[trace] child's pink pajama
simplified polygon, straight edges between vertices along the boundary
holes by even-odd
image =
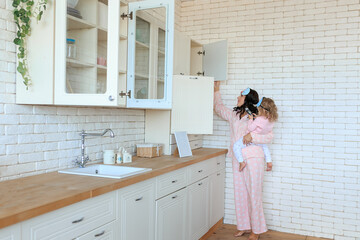
[[[271,132],[273,127],[274,123],[269,121],[268,119],[262,116],[259,116],[254,120],[249,119],[248,124],[248,131],[252,133],[263,134],[267,134]],[[242,149],[246,147],[247,146],[243,144],[243,138],[241,137],[233,146],[233,150],[236,158],[239,162],[243,162]],[[263,148],[263,150],[265,157],[266,162],[272,162],[271,157],[271,155],[268,146],[265,144],[255,144]]]
[[[228,156],[232,158],[234,184],[235,202],[237,225],[237,230],[247,230],[251,229],[256,235],[267,231],[267,229],[262,206],[262,188],[264,172],[264,154],[261,147],[254,145],[250,145],[242,150],[242,154],[247,163],[247,167],[243,171],[239,172],[239,163],[234,155],[232,147],[237,140],[244,136],[249,132],[247,128],[249,119],[246,116],[240,119],[238,114],[230,109],[224,106],[221,100],[221,96],[219,92],[215,92],[214,97],[214,110],[220,117],[229,122],[230,126],[230,144]],[[260,135],[255,133],[251,133],[253,141],[253,143],[270,143],[272,139],[272,132],[264,135]]]

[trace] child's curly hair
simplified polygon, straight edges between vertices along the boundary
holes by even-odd
[[[263,97],[262,101],[259,107],[259,110],[262,111],[265,116],[270,122],[274,122],[277,121],[278,118],[277,107],[272,99],[264,97]]]

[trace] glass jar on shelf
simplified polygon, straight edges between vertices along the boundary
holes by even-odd
[[[76,59],[77,55],[77,48],[75,43],[75,39],[68,38],[66,39],[67,43],[67,50],[66,57],[72,59]]]

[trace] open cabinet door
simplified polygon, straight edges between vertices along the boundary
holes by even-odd
[[[117,106],[118,86],[118,56],[117,56],[119,45],[119,17],[120,1],[116,0],[110,0],[100,4],[95,0],[80,1],[73,11],[78,11],[71,16],[67,8],[67,1],[55,1],[55,68],[54,103],[57,105],[75,105],[98,106]],[[97,20],[97,12],[101,5],[108,13],[107,18],[105,17],[102,23]]]
[[[204,55],[203,53],[203,66],[204,76],[209,76],[214,77],[215,82],[216,81],[227,80],[227,40],[224,40],[220,41],[204,45],[203,44],[203,49],[205,53]]]
[[[128,23],[128,60],[127,83],[127,108],[170,109],[172,102],[172,85],[173,63],[174,20],[174,0],[149,0],[129,3],[129,15],[131,16]]]

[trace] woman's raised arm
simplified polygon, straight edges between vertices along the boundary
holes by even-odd
[[[214,83],[214,110],[218,116],[219,116],[225,120],[229,121],[230,120],[233,113],[234,112],[230,109],[224,106],[221,99],[221,95],[219,91],[219,88],[220,82],[216,81]]]

